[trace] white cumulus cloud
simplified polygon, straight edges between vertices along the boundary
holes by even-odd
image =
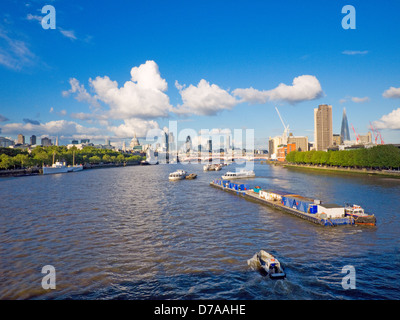
[[[173,111],[178,114],[210,115],[214,115],[223,110],[230,110],[240,102],[227,91],[214,84],[210,84],[207,80],[201,79],[197,86],[191,85],[187,87],[180,85],[177,81],[175,84],[179,91],[182,98],[183,104],[176,107]]]
[[[112,80],[107,76],[101,77],[97,77],[93,80],[89,81],[96,94],[97,99],[105,103],[110,107],[109,116],[115,119],[138,118],[144,119],[162,117],[167,117],[172,107],[169,102],[169,98],[165,93],[168,87],[166,81],[161,78],[158,66],[154,61],[149,61],[139,66],[131,69],[131,80],[126,82],[120,89],[117,82]]]
[[[242,102],[247,102],[255,104],[258,103],[265,103],[269,101],[283,101],[292,104],[298,103],[304,101],[313,100],[321,97],[323,93],[320,83],[316,77],[311,75],[302,75],[293,79],[292,85],[287,85],[283,83],[279,84],[279,86],[273,89],[260,91],[253,88],[240,89],[235,89],[233,92],[234,95],[240,97]]]
[[[374,126],[378,129],[389,129],[400,130],[400,108],[399,108],[395,110],[394,110],[390,113],[386,115],[383,115],[380,120],[376,121],[374,121]]]
[[[149,130],[158,129],[160,128],[157,122],[153,120],[146,121],[146,120],[136,118],[124,119],[124,123],[117,126],[109,126],[108,129],[111,133],[112,131],[116,137],[121,138],[127,138],[132,137],[136,134],[139,137],[146,137]]]
[[[390,88],[386,90],[383,94],[383,97],[388,98],[400,98],[400,88],[390,87]]]

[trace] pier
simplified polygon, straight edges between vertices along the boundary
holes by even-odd
[[[325,226],[329,226],[350,225],[355,223],[353,217],[331,218],[326,218],[322,217],[318,214],[312,214],[308,213],[292,208],[288,207],[284,205],[279,201],[272,201],[260,198],[259,194],[253,191],[253,189],[243,190],[237,190],[228,186],[224,186],[224,183],[218,183],[222,181],[220,180],[216,181],[212,181],[210,184],[211,186],[236,195],[245,198],[246,200],[256,202],[285,212],[296,216],[303,219],[319,225]]]

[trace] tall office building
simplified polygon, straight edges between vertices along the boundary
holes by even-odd
[[[340,137],[341,135],[341,142],[348,140],[350,140],[350,136],[349,129],[346,112],[346,110],[344,107],[343,112],[342,123],[341,128],[341,132]]]
[[[37,140],[35,135],[32,135],[30,138],[30,145],[36,145],[36,142]]]
[[[319,107],[314,110],[314,131],[315,149],[318,151],[323,150],[327,150],[327,148],[333,145],[333,140],[332,117],[332,105],[319,105]]]
[[[45,147],[46,146],[51,146],[52,144],[51,139],[47,138],[49,137],[45,137],[41,139],[41,145]]]
[[[18,136],[17,143],[20,144],[25,144],[25,136],[21,134],[18,134]]]

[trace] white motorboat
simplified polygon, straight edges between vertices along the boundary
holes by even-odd
[[[222,179],[226,180],[237,179],[254,178],[255,176],[255,175],[254,171],[250,171],[242,169],[238,172],[228,172],[222,176]]]
[[[271,254],[263,250],[259,250],[261,251],[257,253],[253,256],[253,258],[247,261],[249,265],[255,264],[272,279],[282,279],[286,277],[286,275],[278,259]]]
[[[169,180],[173,181],[178,180],[182,180],[186,178],[187,172],[183,170],[180,169],[174,172],[169,174]]]

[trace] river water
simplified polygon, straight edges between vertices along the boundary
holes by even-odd
[[[246,181],[253,186],[285,190],[339,204],[356,203],[377,216],[378,227],[353,226],[323,227],[271,208],[260,205],[209,186],[209,182],[239,165],[231,165],[218,172],[203,172],[200,164],[143,166],[87,170],[77,173],[0,179],[0,251],[0,299],[400,299],[400,180],[358,174],[322,173],[255,164],[257,178]],[[283,265],[287,274],[287,279],[274,281],[247,266],[247,262],[260,248],[275,254]],[[42,289],[42,268],[46,265],[53,265],[56,271],[56,290]],[[168,174],[180,168],[199,175],[196,180],[168,181]],[[353,266],[355,271],[354,289],[347,289],[341,285],[346,273],[341,272],[344,266]]]

